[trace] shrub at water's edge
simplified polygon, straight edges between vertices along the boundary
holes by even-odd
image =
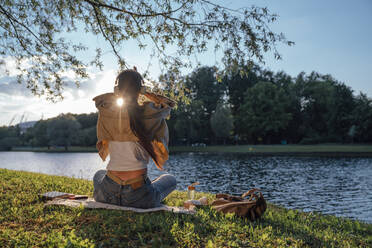
[[[137,214],[130,212],[103,210],[97,210],[59,206],[45,206],[38,198],[38,194],[52,190],[92,195],[93,186],[91,181],[58,176],[52,176],[41,174],[0,169],[0,210],[2,214],[0,218],[0,247],[39,247],[48,246],[55,247],[60,246],[83,247],[97,246],[112,247],[241,247],[372,247],[372,225],[347,219],[287,209],[270,204],[262,219],[254,223],[238,218],[233,215],[221,215],[208,207],[200,208],[195,216],[161,212],[145,214]],[[186,192],[175,191],[166,200],[166,204],[180,206],[186,198]],[[206,196],[212,201],[213,195],[205,193],[198,193],[197,197]]]

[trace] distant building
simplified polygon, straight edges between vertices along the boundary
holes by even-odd
[[[22,135],[25,131],[26,132],[27,129],[33,127],[36,123],[38,121],[29,121],[27,122],[19,123],[20,132]]]

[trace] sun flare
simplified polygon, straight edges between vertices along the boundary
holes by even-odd
[[[123,98],[118,98],[116,102],[119,107],[123,106],[124,102]]]

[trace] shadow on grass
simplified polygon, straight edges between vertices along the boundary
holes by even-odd
[[[203,233],[210,233],[213,229],[209,223],[205,221],[197,215],[179,214],[163,211],[148,213],[136,213],[129,211],[81,208],[76,217],[72,219],[70,225],[74,227],[74,233],[79,241],[87,239],[99,247],[169,247],[182,246],[189,247],[188,242],[193,246],[203,246],[201,242],[196,244],[193,236],[197,235],[204,236]],[[60,211],[69,207],[61,206],[45,206],[45,211]],[[189,240],[184,240],[186,231]]]
[[[318,214],[305,213],[294,210],[289,210],[279,207],[270,207],[276,210],[275,216],[264,216],[264,218],[260,220],[260,225],[264,226],[271,226],[274,231],[274,235],[278,237],[278,238],[289,237],[303,241],[305,245],[312,247],[345,247],[350,245],[360,247],[372,247],[372,240],[366,241],[362,240],[361,237],[371,237],[372,233],[372,230],[367,228],[364,224],[344,218],[338,218],[334,216],[330,216]]]
[[[23,172],[0,169],[0,236],[0,247],[90,247],[94,246],[99,247],[204,247],[208,246],[217,247],[299,247],[307,246],[314,247],[324,246],[335,247],[372,247],[372,229],[370,224],[338,218],[333,216],[325,216],[284,209],[271,204],[261,220],[253,223],[239,218],[235,216],[223,215],[207,207],[199,209],[195,215],[176,214],[168,212],[159,212],[142,214],[124,211],[96,209],[75,208],[63,206],[46,206],[38,198],[38,194],[52,191],[73,192],[77,194],[87,194],[91,197],[93,186],[91,181],[74,179],[65,177],[43,175],[36,173]],[[186,192],[174,191],[166,200],[166,205],[180,206],[187,197]],[[197,198],[207,196],[209,200],[214,200],[214,195],[202,193],[197,193]]]
[[[69,233],[62,234],[73,243],[75,238],[80,242],[87,240],[98,247],[205,247],[209,241],[218,241],[220,246],[229,246],[230,242],[234,242],[239,245],[262,245],[266,247],[270,244],[276,246],[279,239],[281,244],[285,243],[290,246],[329,247],[371,247],[372,243],[361,238],[371,236],[371,230],[357,227],[358,223],[330,216],[311,215],[297,211],[284,209],[271,206],[262,219],[253,222],[234,216],[227,216],[216,212],[208,207],[200,208],[195,215],[179,214],[164,211],[149,213],[136,213],[128,211],[98,209],[74,208],[60,206],[44,206],[44,212],[63,212],[72,217],[67,224],[73,229],[75,237],[71,237]],[[269,240],[262,240],[265,235],[269,236]]]

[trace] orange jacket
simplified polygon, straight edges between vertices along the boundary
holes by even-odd
[[[97,96],[93,99],[99,112],[97,124],[97,138],[98,140],[96,145],[99,154],[104,162],[109,153],[108,146],[108,141],[137,141],[139,140],[133,133],[130,128],[129,116],[125,107],[125,103],[122,107],[118,107],[116,103],[117,97],[112,93],[108,93]],[[144,112],[144,118],[143,120],[144,126],[151,136],[151,141],[156,157],[157,162],[154,161],[157,167],[162,170],[164,164],[168,159],[168,145],[169,137],[168,128],[165,120],[170,114],[171,107],[165,103],[157,104],[153,102],[146,102],[143,104]]]

